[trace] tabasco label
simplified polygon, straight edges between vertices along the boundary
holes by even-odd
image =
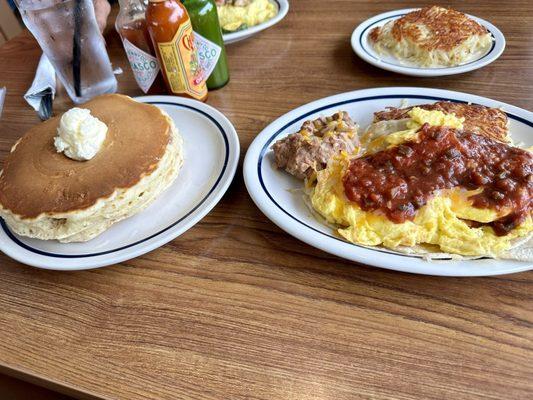
[[[220,46],[204,37],[198,33],[194,31],[194,39],[195,45],[198,53],[200,66],[206,79],[208,79],[215,68],[221,54],[222,50]]]
[[[145,52],[134,45],[126,39],[124,39],[124,45],[126,52],[129,61],[136,80],[139,86],[144,91],[142,92],[147,93],[158,75],[160,68],[158,60],[150,54]]]
[[[185,93],[197,99],[201,99],[206,96],[207,91],[204,74],[199,62],[197,50],[195,46],[193,31],[190,20],[180,25],[172,41],[168,42],[159,42],[158,46],[161,57],[161,66],[168,80],[172,92],[178,94]]]

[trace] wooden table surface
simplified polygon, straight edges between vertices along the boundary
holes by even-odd
[[[282,232],[256,208],[247,194],[240,169],[229,191],[209,215],[182,236],[156,251],[116,266],[89,271],[65,273],[29,268],[0,255],[0,370],[83,398],[122,399],[336,399],[533,399],[533,272],[497,277],[462,279],[411,275],[357,265],[316,250]],[[486,96],[528,109],[533,109],[533,3],[529,1],[452,1],[447,4],[491,21],[507,36],[507,49],[499,60],[481,70],[461,75],[424,79],[401,76],[374,68],[354,56],[348,38],[356,25],[377,13],[425,3],[416,1],[354,1],[292,0],[290,13],[282,23],[249,40],[228,46],[232,82],[226,87],[210,94],[208,103],[223,111],[237,127],[243,155],[256,134],[274,119],[293,108],[325,96],[361,88],[403,85],[451,89]],[[25,33],[0,48],[0,86],[7,86],[8,95],[0,125],[0,156],[3,160],[14,141],[39,120],[21,97],[30,84],[41,52],[29,34]],[[111,30],[106,36],[112,61],[125,72],[118,77],[120,93],[139,95],[117,35]],[[72,106],[62,94],[55,102],[56,112]]]

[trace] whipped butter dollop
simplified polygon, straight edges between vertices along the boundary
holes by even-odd
[[[92,159],[99,151],[106,138],[108,129],[107,125],[95,117],[91,115],[90,110],[75,107],[64,113],[60,120],[59,126],[57,130],[57,135],[54,140],[54,144],[56,148],[57,152],[62,152],[68,157],[74,160],[81,161],[86,161]]]

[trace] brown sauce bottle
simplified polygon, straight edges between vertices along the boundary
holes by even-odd
[[[136,81],[138,85],[145,94],[163,94],[167,92],[158,60],[149,34],[147,30],[145,16],[147,0],[120,0],[120,11],[117,17],[115,25],[116,29],[122,40],[126,54]]]

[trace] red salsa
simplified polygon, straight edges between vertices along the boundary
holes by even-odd
[[[482,192],[471,197],[474,207],[500,210],[510,208],[514,211],[509,215],[495,221],[490,224],[497,235],[505,235],[521,223],[532,210],[533,179],[533,155],[528,151],[507,145],[483,136],[446,127],[432,127],[426,124],[419,131],[419,141],[408,142],[372,155],[352,160],[343,180],[346,196],[366,211],[382,211],[392,222],[399,223],[413,219],[418,209],[425,205],[435,191],[457,187],[462,187],[469,190],[483,188]]]

